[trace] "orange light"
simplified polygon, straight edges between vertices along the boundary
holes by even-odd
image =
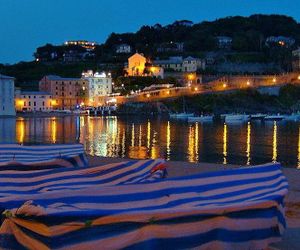
[[[145,95],[148,97],[146,98],[150,98],[150,94]]]
[[[276,83],[277,79],[276,81],[276,78],[273,78],[272,82],[273,80],[273,83]]]
[[[196,86],[195,91],[198,91],[198,88]]]
[[[170,93],[170,91],[167,91],[168,96]]]
[[[300,74],[298,77],[298,80],[300,80]]]
[[[194,79],[194,75],[193,74],[189,74],[188,77],[189,80],[193,80]]]
[[[247,86],[251,85],[250,84],[250,81],[247,81]]]
[[[226,88],[227,86],[227,84],[225,82],[223,85],[223,88]]]
[[[55,100],[51,100],[51,105],[53,106],[57,105],[57,101]]]

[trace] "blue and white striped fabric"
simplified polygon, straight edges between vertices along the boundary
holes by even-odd
[[[270,243],[280,240],[285,224],[283,201],[288,189],[287,181],[281,172],[279,164],[269,164],[260,166],[243,168],[154,181],[146,183],[105,186],[98,185],[72,190],[68,188],[60,190],[52,190],[45,192],[34,191],[27,194],[12,191],[0,197],[0,207],[3,211],[4,221],[0,229],[0,249],[88,249],[184,249],[188,248],[207,249],[264,249]]]
[[[166,173],[165,166],[165,161],[161,159],[155,160],[139,160],[111,164],[100,166],[91,167],[63,168],[39,170],[18,171],[10,170],[0,172],[0,197],[7,197],[11,195],[17,195],[32,194],[57,190],[63,190],[63,191],[87,188],[88,187],[94,187],[98,185],[115,185],[139,183],[144,183],[165,177]]]
[[[33,164],[38,162],[47,161],[64,157],[72,157],[84,154],[84,149],[82,144],[66,144],[58,145],[60,144],[51,145],[47,145],[27,146],[15,144],[0,144],[0,166],[6,165],[12,162],[17,162],[21,164]]]

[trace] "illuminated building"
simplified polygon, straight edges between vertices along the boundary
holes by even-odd
[[[16,90],[15,102],[15,106],[17,111],[51,111],[56,105],[56,101],[52,99],[51,93],[35,91],[17,92]]]
[[[98,44],[94,42],[90,42],[85,40],[74,40],[72,41],[67,41],[63,44],[66,46],[80,46],[88,50],[94,50],[96,45]]]
[[[48,75],[43,77],[39,84],[39,90],[50,93],[56,101],[55,109],[74,109],[78,106],[85,101],[86,95],[86,90],[88,83],[87,79],[73,78],[63,78],[59,76],[53,75]]]
[[[12,77],[1,75],[0,76],[0,116],[13,116],[15,115],[14,100],[14,78]]]
[[[126,44],[119,44],[121,45],[117,45],[116,48],[116,53],[119,54],[127,54],[131,53],[132,49],[132,47],[130,45]]]
[[[165,77],[164,76],[164,72],[163,68],[154,65],[150,66],[146,66],[147,60],[142,54],[136,53],[135,54],[128,58],[128,65],[125,69],[125,72],[126,70],[128,76],[151,76],[161,78]]]
[[[100,74],[97,72],[93,73],[93,71],[89,70],[91,71],[83,72],[82,74],[82,78],[86,80],[87,80],[87,84],[86,89],[87,87],[87,93],[86,97],[88,100],[89,106],[99,106],[100,101],[99,97],[102,96],[106,96],[111,94],[112,92],[112,79],[111,74],[102,73]]]

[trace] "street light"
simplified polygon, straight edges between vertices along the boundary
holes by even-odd
[[[227,84],[225,82],[223,85],[223,88],[226,88],[227,86]]]
[[[195,87],[195,91],[198,91],[198,89],[199,88]]]
[[[298,77],[298,80],[300,80],[300,74]]]
[[[276,78],[274,77],[272,81],[274,82],[272,83],[276,83]]]
[[[148,97],[146,98],[150,98],[150,94],[145,95]]]
[[[248,87],[250,85],[250,81],[248,79],[247,84]]]

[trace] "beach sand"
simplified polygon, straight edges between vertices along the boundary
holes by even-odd
[[[293,168],[283,168],[283,171],[288,180],[289,186],[289,192],[286,198],[286,215],[287,223],[288,227],[284,234],[283,239],[281,242],[272,245],[269,249],[296,250],[300,249],[300,170]],[[187,175],[191,175],[197,173],[220,170],[221,169],[231,169],[239,166],[233,165],[228,165],[205,163],[194,163],[182,162],[168,161],[166,162],[168,173],[168,178]],[[112,158],[89,156],[89,161],[91,166],[99,165],[103,165],[116,162],[128,161],[129,159]]]

